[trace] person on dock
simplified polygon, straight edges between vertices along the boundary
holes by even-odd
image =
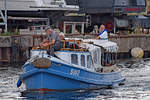
[[[99,29],[100,32],[98,36],[97,35],[97,39],[108,40],[108,34],[107,30],[106,30],[104,25],[101,25]]]
[[[90,33],[93,34],[98,34],[99,32],[98,26],[96,25],[94,25],[94,28],[92,32]]]
[[[49,52],[51,56],[54,56],[54,51],[56,51],[60,50],[62,46],[61,45],[61,40],[59,34],[59,33],[52,31],[54,30],[49,27],[46,27],[45,29],[46,35],[47,33],[48,38],[41,43],[40,44],[41,47],[49,47],[50,49],[50,51]]]

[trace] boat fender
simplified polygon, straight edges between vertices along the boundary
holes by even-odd
[[[17,87],[20,87],[22,83],[23,82],[19,79],[17,83]]]
[[[130,51],[132,52],[130,52],[133,57],[136,58],[143,58],[144,54],[144,50],[143,49],[139,47],[134,47],[136,48],[132,48]]]

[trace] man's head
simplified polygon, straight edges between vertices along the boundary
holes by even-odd
[[[100,33],[101,32],[105,30],[105,26],[103,25],[101,25],[99,29],[100,29]]]
[[[94,29],[97,30],[98,28],[98,26],[96,25],[94,25]]]
[[[63,32],[60,32],[59,35],[60,39],[63,40],[64,40],[65,36]]]
[[[47,26],[45,29],[46,34],[49,34],[47,35],[51,34],[53,30],[52,30],[50,26]]]

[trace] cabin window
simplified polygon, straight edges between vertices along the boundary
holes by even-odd
[[[94,63],[98,64],[96,63],[98,63],[98,58],[97,60],[98,56],[97,51],[95,51],[94,54]]]
[[[81,66],[84,66],[85,68],[85,56],[83,55],[81,55]]]
[[[87,58],[87,68],[90,68],[92,65],[92,59],[90,55],[88,55]]]
[[[78,65],[78,56],[75,54],[71,54],[71,63],[74,64]]]

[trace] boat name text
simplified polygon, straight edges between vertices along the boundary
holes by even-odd
[[[72,69],[71,68],[70,75],[79,76],[80,72],[80,70]]]

